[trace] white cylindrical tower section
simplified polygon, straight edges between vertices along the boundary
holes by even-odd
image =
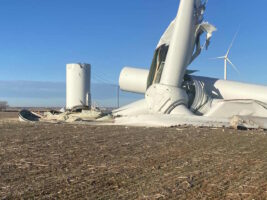
[[[260,101],[266,103],[267,103],[267,86],[251,84],[239,82],[226,80],[222,80],[204,77],[196,76],[192,76],[192,79],[200,81],[204,83],[206,92],[211,96],[214,98],[217,98],[227,100],[253,100]]]
[[[125,91],[144,94],[146,92],[147,86],[147,82],[149,71],[145,69],[134,68],[128,67],[126,67],[121,71],[119,81],[120,89]]]
[[[89,64],[67,64],[66,69],[66,109],[72,109],[77,107],[80,108],[84,108],[89,109],[91,106],[91,95],[90,91],[91,83],[91,65]]]
[[[193,51],[192,45],[194,41],[195,27],[196,23],[194,13],[194,6],[195,0],[181,0],[177,16],[175,21],[175,25],[168,52],[166,59],[165,65],[162,73],[161,80],[161,84],[166,85],[177,87],[181,87],[181,86],[188,62],[192,55]]]

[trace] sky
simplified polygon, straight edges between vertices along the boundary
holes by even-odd
[[[137,0],[131,1],[117,0],[0,0],[0,100],[8,100],[12,106],[52,106],[63,106],[65,102],[65,67],[66,63],[81,62],[90,63],[92,67],[92,78],[96,88],[104,82],[117,84],[121,69],[126,66],[149,68],[155,48],[161,36],[171,21],[175,18],[180,0]],[[267,85],[267,63],[266,59],[267,53],[267,27],[266,16],[267,0],[246,1],[242,0],[209,0],[205,16],[205,20],[216,26],[218,30],[213,37],[209,50],[203,53],[191,64],[190,68],[200,70],[197,74],[219,78],[223,78],[223,60],[211,60],[212,57],[223,56],[226,52],[232,39],[240,26],[240,30],[229,56],[232,62],[238,67],[240,75],[229,67],[228,78],[233,80]],[[97,98],[102,101],[108,102],[110,98],[114,98],[116,94],[109,97],[99,94]],[[137,98],[129,95],[130,100]]]

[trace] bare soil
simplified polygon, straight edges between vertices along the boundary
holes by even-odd
[[[148,128],[139,128],[108,126],[96,126],[61,124],[21,123],[14,119],[17,113],[0,113],[0,199],[120,199],[267,199],[267,137],[266,132],[260,130],[242,131],[227,129],[212,129],[187,127],[165,128],[160,129]]]

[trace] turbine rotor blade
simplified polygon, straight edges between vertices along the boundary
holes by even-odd
[[[235,41],[240,29],[240,27],[239,27],[235,35],[234,36],[234,37],[230,45],[226,54],[226,56],[227,58],[229,54],[234,42]]]
[[[220,57],[208,58],[213,60],[218,59],[225,59],[225,56],[222,56]]]
[[[240,73],[236,66],[227,58],[227,60],[226,58],[227,62],[231,63],[230,64],[237,73],[240,74]]]

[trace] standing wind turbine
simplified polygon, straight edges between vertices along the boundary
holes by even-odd
[[[227,80],[227,63],[229,63],[237,73],[240,73],[236,66],[231,62],[228,56],[229,56],[230,51],[237,36],[239,31],[237,31],[228,49],[226,53],[226,55],[214,58],[217,59],[224,59],[224,80]]]

